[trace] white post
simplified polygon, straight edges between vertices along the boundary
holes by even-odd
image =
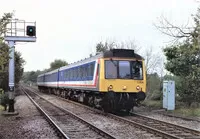
[[[10,49],[8,50],[10,50],[9,57],[10,55],[9,64],[9,107],[8,112],[15,112],[14,107],[14,101],[15,85],[15,76],[14,72],[15,74],[15,70],[14,55],[15,49],[14,45],[14,41],[9,41],[8,44]]]
[[[163,81],[163,108],[167,109],[168,110],[174,110],[175,108],[175,81],[171,81],[171,80],[169,81]]]

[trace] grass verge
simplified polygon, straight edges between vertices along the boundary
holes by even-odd
[[[184,116],[188,116],[186,117],[190,116],[195,117],[200,117],[200,108],[179,108],[177,109],[171,113],[178,114],[183,115]]]
[[[200,108],[194,108],[186,107],[176,106],[174,111],[168,111],[168,113],[175,114],[182,116],[189,117],[200,117]],[[153,109],[160,109],[164,107],[161,105],[163,105],[162,101],[158,100],[145,100],[142,104],[145,106],[149,107]]]
[[[161,101],[151,100],[144,100],[146,101],[142,102],[142,105],[153,108],[154,109],[158,108],[162,108],[162,102]]]
[[[0,110],[1,112],[4,108],[4,107],[0,105]]]

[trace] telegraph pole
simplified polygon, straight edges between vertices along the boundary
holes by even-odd
[[[14,46],[16,42],[36,42],[36,22],[27,22],[24,20],[13,19],[7,26],[6,29],[7,31],[4,36],[5,41],[9,42],[8,43],[9,49],[10,50],[9,57],[10,55],[9,64],[9,85],[8,83],[9,88],[8,92],[9,98],[9,107],[8,112],[10,113],[14,113],[15,111],[14,107],[15,89],[15,60],[14,62],[15,57],[14,52],[15,54],[15,46]]]

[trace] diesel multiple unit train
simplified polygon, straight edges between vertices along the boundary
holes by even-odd
[[[44,92],[47,92],[62,96],[62,97],[81,102],[82,103],[102,109],[107,112],[111,112],[115,111],[124,110],[129,111],[140,102],[144,100],[146,96],[146,72],[144,60],[140,55],[135,53],[134,50],[126,49],[112,49],[105,52],[103,52],[91,57],[77,62],[40,75],[37,77],[37,81],[38,89]]]

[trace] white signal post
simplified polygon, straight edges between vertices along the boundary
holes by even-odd
[[[36,28],[36,22],[25,22],[25,20],[22,20],[14,19],[7,25],[6,30],[6,32],[4,36],[6,42],[7,40],[10,51],[9,57],[10,55],[9,64],[9,85],[8,83],[9,88],[8,92],[9,96],[9,107],[8,112],[15,112],[14,106],[15,90],[15,65],[14,61],[15,57],[14,53],[15,51],[15,46],[14,46],[16,42],[36,42],[36,36],[35,32],[33,35],[27,35],[27,26],[31,26],[35,28]]]

